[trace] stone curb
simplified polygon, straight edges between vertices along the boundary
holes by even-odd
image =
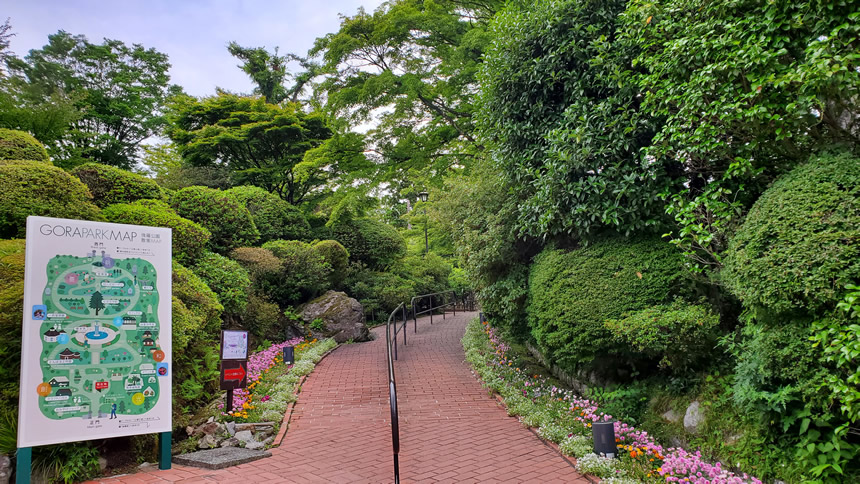
[[[293,394],[296,398],[296,401],[290,403],[286,411],[280,427],[279,431],[272,444],[272,447],[279,447],[284,439],[289,426],[294,407],[297,403],[298,396],[300,389],[310,374],[302,376],[294,388]],[[341,344],[339,344],[322,355],[319,361],[315,364],[314,368],[330,354],[339,348]]]

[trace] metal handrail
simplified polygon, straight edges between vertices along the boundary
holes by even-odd
[[[406,345],[406,325],[407,321],[405,304],[401,303],[390,315],[387,321],[386,326],[387,362],[388,367],[389,383],[390,410],[391,416],[392,438],[395,484],[399,484],[399,452],[400,448],[399,433],[399,420],[397,406],[396,381],[392,356],[392,348],[391,327],[392,321],[396,316],[398,312],[401,312],[403,319],[402,327],[404,338],[404,345]],[[396,339],[398,330],[396,321],[395,320],[394,343],[394,358],[396,361],[397,349]]]
[[[386,336],[387,358],[389,381],[389,395],[391,418],[393,454],[395,484],[399,484],[399,452],[400,448],[399,431],[399,420],[397,406],[396,382],[393,362],[397,360],[397,335],[399,331],[403,331],[404,346],[407,346],[406,335],[406,326],[409,319],[405,303],[401,303],[391,312],[386,324]],[[428,294],[413,297],[410,302],[412,309],[412,317],[415,324],[414,330],[417,334],[417,315],[430,312],[431,325],[434,310],[453,306],[453,311],[456,316],[457,295],[455,291],[446,291],[438,293]],[[431,297],[431,308],[420,312],[416,312],[416,302],[427,297]],[[433,307],[433,296],[447,295],[452,294],[452,301]],[[471,301],[467,301],[467,295],[464,291],[463,300],[463,310],[474,309],[474,297],[471,297]],[[393,337],[391,332],[392,322],[394,326]],[[398,312],[402,320],[398,321]],[[443,309],[443,320],[446,313]]]

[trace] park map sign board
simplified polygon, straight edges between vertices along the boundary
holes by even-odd
[[[171,229],[30,216],[27,222],[22,354],[18,433],[18,448],[67,442],[171,431],[172,394],[171,311]]]

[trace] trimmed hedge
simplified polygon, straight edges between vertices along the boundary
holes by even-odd
[[[253,292],[257,294],[270,294],[277,289],[280,283],[281,276],[283,273],[283,265],[280,259],[275,256],[270,250],[264,248],[252,247],[243,247],[235,249],[230,253],[229,257],[243,266],[248,272],[252,282]]]
[[[332,237],[343,245],[348,251],[351,258],[364,263],[373,269],[383,269],[406,254],[406,242],[396,229],[387,224],[370,219],[355,219],[340,223],[330,228]]]
[[[278,284],[268,292],[273,299],[283,305],[292,305],[307,301],[315,297],[328,286],[328,277],[331,272],[331,268],[322,255],[309,244],[299,241],[276,240],[265,243],[262,248],[269,250],[282,262],[282,273]]]
[[[235,248],[252,245],[259,239],[259,233],[247,208],[233,195],[227,192],[200,186],[195,186],[178,190],[170,196],[170,205],[179,215],[198,223],[209,230],[213,236],[209,241],[209,247],[215,252],[225,254]]]
[[[244,312],[247,305],[251,282],[248,272],[236,261],[212,252],[206,252],[194,263],[193,272],[201,278],[217,295],[220,302],[224,307],[225,313],[232,315],[240,315]]]
[[[164,199],[164,192],[155,181],[137,174],[111,166],[97,163],[87,163],[74,168],[71,173],[87,185],[97,205],[103,207],[118,203],[128,203],[143,199]]]
[[[76,178],[61,169],[50,164],[29,160],[0,160],[0,238],[24,237],[26,230],[26,217],[32,215],[85,220],[103,221],[104,219],[98,207],[91,202],[92,197],[87,187]]]
[[[812,159],[776,181],[755,203],[743,224],[730,242],[721,276],[727,288],[739,297],[746,306],[774,314],[796,312],[812,315],[823,315],[834,308],[844,295],[846,284],[860,282],[860,238],[857,231],[860,226],[860,159],[849,154],[830,155],[826,154]]]
[[[21,318],[23,311],[25,241],[20,239],[14,240],[0,240],[0,330],[4,336],[0,342],[0,364],[4,368],[0,375],[0,404],[5,408],[16,408],[18,403],[21,350]]]
[[[342,281],[348,268],[349,262],[349,253],[343,245],[334,240],[322,240],[313,245],[313,250],[316,251],[331,268],[330,278],[330,282],[333,286],[337,281]]]
[[[260,233],[260,242],[264,243],[273,240],[305,240],[311,238],[311,231],[310,226],[300,210],[277,196],[259,187],[253,186],[242,186],[229,189],[225,192],[233,195],[246,206],[252,217],[256,227]]]
[[[572,251],[547,248],[536,257],[530,269],[527,311],[532,334],[548,358],[568,370],[574,370],[591,362],[595,357],[613,349],[610,332],[603,326],[606,320],[621,317],[625,312],[642,310],[652,306],[671,302],[675,297],[683,292],[683,274],[682,259],[675,248],[659,239],[647,238],[624,239],[612,237]]]
[[[154,200],[144,200],[128,204],[117,204],[106,207],[103,212],[106,219],[111,222],[171,228],[173,232],[172,246],[174,258],[181,263],[192,264],[202,255],[204,248],[211,236],[208,230],[196,223],[179,216],[163,202]]]
[[[208,287],[204,281],[189,269],[174,260],[172,273],[173,313],[173,349],[175,353],[181,352],[200,331],[215,332],[220,329],[220,317],[224,308],[219,302],[216,294]]]
[[[51,163],[46,150],[41,143],[28,133],[22,131],[0,128],[0,160],[27,160]]]

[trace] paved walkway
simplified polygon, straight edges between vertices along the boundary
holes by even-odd
[[[460,343],[466,325],[477,313],[458,313],[456,317],[435,317],[432,327],[426,318],[419,319],[417,335],[410,324],[407,335],[408,347],[402,347],[402,334],[399,339],[399,359],[395,364],[398,392],[401,443],[400,464],[402,482],[488,482],[587,483],[568,462],[505,412],[472,375]],[[238,483],[272,482],[285,483],[393,483],[393,470],[384,333],[384,327],[373,329],[378,338],[372,342],[341,346],[321,362],[305,383],[293,413],[291,425],[281,446],[271,450],[273,457],[217,471],[175,465],[172,470],[145,472],[96,481],[113,484],[225,482]]]

